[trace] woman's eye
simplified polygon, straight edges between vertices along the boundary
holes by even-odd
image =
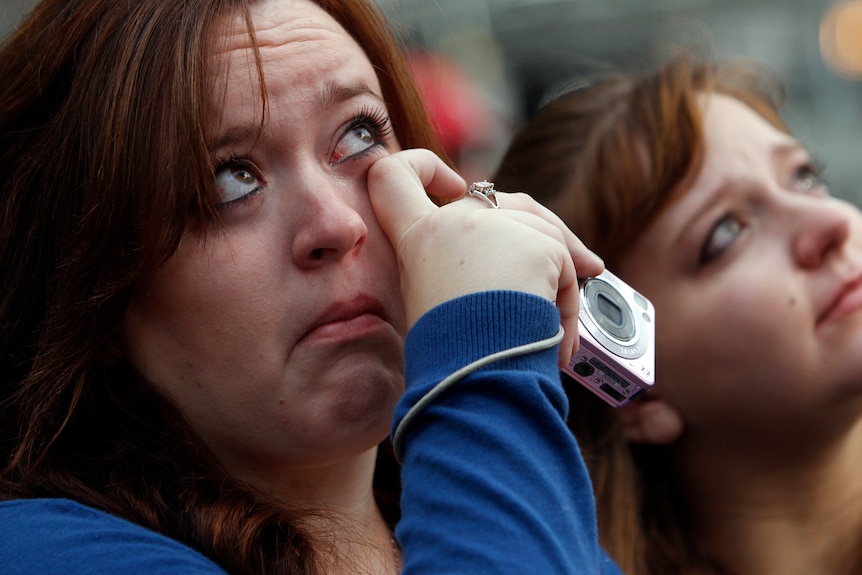
[[[236,161],[229,161],[216,171],[216,182],[218,187],[221,205],[233,203],[247,198],[261,189],[262,183],[256,172],[249,166],[242,162]]]
[[[371,112],[364,112],[354,119],[338,140],[330,158],[330,163],[334,165],[350,158],[356,157],[376,146],[382,144],[391,132],[391,125],[390,120],[383,110]]]
[[[333,153],[332,159],[332,163],[336,163],[345,158],[353,156],[364,151],[377,143],[374,135],[368,127],[364,126],[357,126],[348,130],[339,141]]]
[[[826,191],[826,184],[818,170],[812,165],[806,164],[795,171],[793,177],[793,185],[796,190],[804,193],[808,193],[821,190]]]
[[[731,245],[744,229],[742,222],[737,217],[730,215],[726,215],[719,220],[711,230],[709,235],[701,250],[700,257],[700,264],[706,264],[716,259]]]

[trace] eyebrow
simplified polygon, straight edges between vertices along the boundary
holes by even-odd
[[[370,96],[382,103],[384,102],[383,98],[365,84],[349,85],[338,84],[334,82],[330,82],[321,91],[316,100],[316,103],[319,109],[325,109],[331,106],[336,105],[360,96]]]
[[[209,150],[219,150],[223,148],[236,146],[238,143],[256,139],[259,135],[261,131],[261,125],[257,123],[252,124],[243,124],[232,127],[208,144]]]
[[[354,85],[348,86],[330,81],[320,92],[315,99],[315,105],[320,111],[361,96],[369,96],[384,104],[384,99],[365,84]],[[252,124],[246,123],[232,127],[214,139],[207,147],[212,150],[217,150],[251,140],[256,139],[260,134],[262,127],[260,123],[256,122]]]
[[[772,156],[774,158],[778,156],[786,156],[800,150],[807,151],[807,147],[805,146],[799,141],[795,139],[791,139],[774,146]]]

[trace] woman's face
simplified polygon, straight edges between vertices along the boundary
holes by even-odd
[[[716,94],[703,100],[705,115],[705,164],[690,189],[661,214],[621,264],[619,272],[655,303],[657,316],[656,393],[679,408],[689,428],[754,439],[762,434],[783,433],[810,423],[827,427],[842,420],[841,406],[862,398],[862,217],[855,207],[829,196],[805,149],[736,99]],[[855,419],[860,407],[857,402],[851,412]]]
[[[375,72],[361,48],[332,18],[309,0],[267,0],[253,3],[252,13],[266,81],[267,108],[262,132],[258,133],[262,110],[258,73],[242,19],[229,23],[224,50],[215,55],[224,65],[209,104],[217,122],[206,127],[218,168],[214,177],[223,201],[219,209],[223,224],[203,238],[188,234],[173,257],[130,307],[125,327],[126,344],[134,365],[147,380],[168,394],[230,471],[246,479],[290,475],[290,470],[330,464],[373,448],[388,432],[394,406],[403,389],[402,342],[405,329],[395,256],[372,211],[366,188],[366,172],[375,159],[398,149]]]

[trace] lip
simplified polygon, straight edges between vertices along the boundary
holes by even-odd
[[[859,275],[841,285],[832,297],[829,304],[820,315],[817,321],[818,326],[840,319],[862,306],[862,275]]]
[[[365,296],[358,296],[350,300],[332,303],[326,310],[309,325],[307,331],[302,337],[301,341],[347,341],[356,339],[370,334],[381,329],[381,327],[390,325],[383,306],[378,300]]]

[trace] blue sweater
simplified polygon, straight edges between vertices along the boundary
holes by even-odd
[[[420,575],[506,573],[619,575],[619,570],[598,547],[593,494],[580,453],[565,425],[567,402],[557,373],[556,348],[493,363],[468,376],[426,408],[412,424],[404,441],[403,515],[396,531],[404,553],[404,573]],[[64,499],[36,499],[0,502],[0,575],[89,575],[117,573],[125,575],[225,575],[219,567],[193,549],[130,522]],[[405,357],[407,392],[397,408],[395,423],[436,382],[477,358],[519,345],[548,338],[557,331],[559,318],[555,307],[540,298],[513,292],[493,292],[463,297],[432,310],[408,334]]]
[[[618,568],[599,547],[593,494],[588,474],[575,441],[565,424],[568,407],[557,365],[558,345],[548,350],[498,361],[482,368],[457,383],[423,410],[408,428],[403,450],[403,516],[396,532],[405,552],[405,573],[428,574],[620,574]],[[491,354],[553,336],[559,328],[559,311],[544,299],[516,292],[491,292],[463,297],[430,311],[409,331],[405,346],[407,391],[396,409],[395,427],[408,410],[439,381],[465,365]]]

